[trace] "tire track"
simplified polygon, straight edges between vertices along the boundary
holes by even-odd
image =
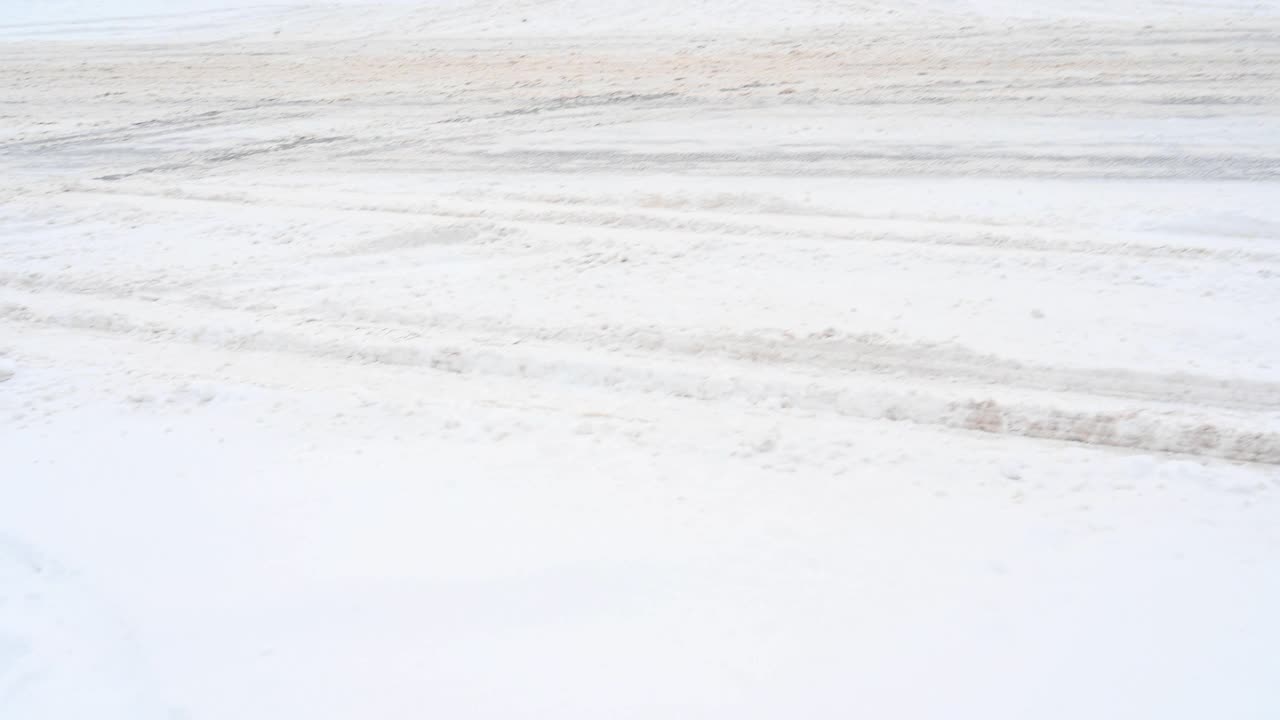
[[[939,223],[947,226],[943,232],[932,229],[926,232],[867,230],[840,232],[796,225],[804,219],[831,220],[846,224],[869,221],[877,225],[921,226],[922,222],[819,215],[792,215],[774,220],[755,217],[748,221],[700,218],[694,213],[672,210],[607,207],[565,209],[560,203],[523,202],[533,207],[519,208],[509,201],[497,206],[492,202],[455,200],[445,202],[395,201],[382,197],[366,201],[349,199],[350,193],[329,198],[323,205],[301,201],[297,193],[256,188],[249,192],[197,192],[176,188],[160,193],[82,186],[63,195],[111,195],[124,198],[159,199],[291,209],[422,215],[437,218],[592,228],[624,228],[657,231],[771,238],[797,238],[850,242],[885,243],[912,246],[943,246],[981,250],[1004,250],[1096,256],[1195,261],[1243,262],[1280,265],[1280,253],[1256,250],[1207,248],[1202,246],[1165,244],[1157,245],[1096,242],[1066,237],[1048,230],[1025,228],[1016,232],[994,228],[957,233],[954,223]]]
[[[1029,364],[978,352],[956,344],[896,343],[874,335],[856,335],[832,330],[799,335],[791,332],[762,330],[747,333],[699,332],[653,326],[597,328],[587,327],[540,327],[523,325],[497,318],[342,306],[339,316],[326,316],[325,306],[271,310],[270,321],[341,326],[352,324],[407,338],[416,338],[443,331],[488,345],[528,342],[574,346],[573,352],[652,353],[706,359],[716,358],[755,365],[811,371],[829,370],[948,381],[1141,401],[1246,411],[1280,412],[1280,383],[1215,377],[1182,372],[1166,373],[1116,368],[1078,368]],[[209,311],[234,311],[250,324],[263,320],[263,315],[191,286],[179,293],[150,290],[145,300],[138,300],[138,290],[101,284],[62,283],[50,278],[23,278],[0,274],[0,287],[19,289],[36,299],[51,292],[107,300],[154,303],[181,307],[197,315]]]
[[[265,352],[375,365],[407,366],[465,375],[514,377],[532,381],[566,383],[612,391],[664,395],[698,401],[787,407],[878,420],[906,421],[949,428],[1280,465],[1280,433],[1275,406],[1267,402],[1262,413],[1239,407],[1207,414],[1201,406],[1106,397],[1107,384],[1120,387],[1141,378],[1139,374],[1085,375],[1102,394],[1082,394],[1069,373],[1056,370],[1062,390],[1042,387],[1021,391],[1004,378],[989,387],[956,383],[944,374],[966,364],[961,355],[935,359],[896,375],[869,372],[846,377],[808,372],[797,363],[744,364],[703,357],[696,345],[685,346],[683,355],[671,356],[665,342],[644,352],[564,352],[557,343],[444,331],[438,327],[413,329],[355,322],[314,322],[299,318],[250,316],[243,312],[205,308],[193,311],[199,322],[175,321],[172,309],[151,303],[118,300],[94,310],[54,300],[54,308],[40,309],[40,297],[12,297],[0,304],[0,320],[17,325],[126,336],[154,342],[179,343],[238,352]],[[887,347],[863,369],[892,370],[912,353],[911,349]],[[1186,377],[1145,378],[1152,386],[1191,385]],[[1278,392],[1275,386],[1260,384],[1270,398]],[[1226,402],[1249,403],[1233,392]],[[1203,402],[1192,390],[1190,402]]]

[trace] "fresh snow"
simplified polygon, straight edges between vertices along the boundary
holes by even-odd
[[[452,0],[425,3],[61,0],[0,4],[0,702],[3,720],[323,720],[449,718],[875,718],[1271,720],[1280,713],[1280,203],[1280,8],[1276,2],[926,0],[892,1]]]

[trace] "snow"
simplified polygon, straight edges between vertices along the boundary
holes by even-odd
[[[1280,712],[1273,671],[1280,663],[1280,253],[1280,59],[1276,2],[649,2],[586,0],[403,3],[61,2],[0,4],[0,394],[0,716],[6,720],[507,717],[1268,718]]]
[[[723,35],[728,34],[771,35],[839,28],[854,32],[883,23],[917,22],[946,23],[1032,21],[1104,21],[1147,24],[1169,22],[1194,23],[1204,18],[1221,23],[1280,16],[1280,0],[1131,0],[1122,4],[1105,0],[856,0],[793,0],[783,3],[744,0],[466,0],[212,0],[40,0],[36,2],[7,2],[0,6],[0,37],[74,39],[111,37],[116,40],[154,39],[180,33],[186,39],[265,37],[283,34],[296,40],[398,35],[445,37],[517,37]]]

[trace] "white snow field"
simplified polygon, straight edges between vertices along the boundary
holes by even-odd
[[[449,0],[426,4],[0,0],[0,717],[4,720],[838,719],[977,720],[1276,720],[1280,711],[1280,16],[1277,2],[928,0]]]

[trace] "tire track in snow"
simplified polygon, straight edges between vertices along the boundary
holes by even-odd
[[[198,316],[211,312],[235,313],[237,320],[227,320],[227,326],[252,326],[262,321],[291,323],[296,327],[361,328],[361,333],[413,341],[441,331],[489,347],[531,342],[574,347],[573,352],[607,355],[652,353],[698,359],[719,358],[762,366],[802,370],[835,370],[893,376],[901,382],[909,376],[993,386],[1245,411],[1280,411],[1280,383],[1214,377],[1183,372],[1165,373],[1116,368],[1078,368],[1029,364],[980,353],[955,344],[889,342],[882,338],[829,331],[799,335],[789,332],[761,330],[753,333],[701,332],[651,326],[602,329],[585,327],[536,327],[486,317],[420,313],[390,309],[367,310],[356,306],[344,307],[340,317],[325,318],[322,309],[271,310],[269,314],[235,306],[231,301],[200,294],[146,293],[149,299],[137,299],[137,292],[127,288],[77,286],[15,278],[0,277],[0,287],[22,288],[37,305],[43,297],[89,295],[99,311],[119,302],[120,312],[112,315],[129,325],[130,310],[159,302],[168,307],[180,306]],[[0,312],[23,317],[35,310],[18,296],[16,304],[0,305]],[[203,330],[192,328],[192,335],[203,335]],[[172,326],[164,334],[179,334]]]
[[[178,342],[240,352],[268,352],[378,365],[421,367],[447,373],[514,377],[543,382],[561,382],[607,390],[659,394],[699,401],[773,405],[879,420],[906,421],[958,429],[1280,465],[1280,432],[1275,414],[1222,409],[1209,415],[1206,406],[1107,398],[1073,386],[1068,374],[1061,392],[1028,383],[1034,390],[1019,391],[1010,378],[990,386],[956,383],[942,371],[946,361],[895,376],[868,372],[846,377],[804,372],[795,364],[754,366],[700,358],[697,354],[570,352],[553,342],[514,342],[507,336],[484,337],[432,328],[428,339],[421,331],[389,326],[308,322],[298,319],[251,318],[237,311],[201,310],[202,324],[175,323],[172,314],[147,302],[113,301],[116,312],[83,309],[74,303],[50,310],[12,300],[0,305],[0,318],[6,322],[142,338],[155,342]],[[1116,388],[1139,379],[1138,373],[1118,374],[1103,380]],[[1156,377],[1146,383],[1177,385],[1184,379]],[[1259,384],[1273,398],[1278,388]],[[881,360],[881,369],[894,369],[894,362]],[[1189,392],[1192,403],[1205,400]]]
[[[779,218],[762,217],[775,212],[750,213],[750,219],[705,218],[698,213],[671,209],[650,209],[602,206],[565,208],[564,203],[520,200],[484,201],[461,199],[418,201],[366,198],[347,193],[333,195],[323,204],[309,203],[296,191],[257,189],[250,193],[193,191],[177,188],[161,193],[83,185],[64,194],[109,195],[125,198],[158,199],[305,210],[421,215],[436,218],[594,228],[624,228],[683,233],[699,233],[733,236],[790,238],[967,248],[981,251],[1000,250],[1195,261],[1200,260],[1259,263],[1280,265],[1280,253],[1242,248],[1213,248],[1188,244],[1160,243],[1096,242],[1042,228],[957,228],[955,223],[929,222],[791,213]],[[867,228],[842,231],[802,224],[807,220]]]

